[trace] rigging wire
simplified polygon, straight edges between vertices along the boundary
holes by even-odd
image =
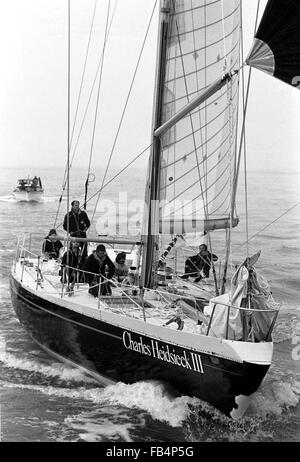
[[[245,205],[246,227],[246,239],[248,243],[249,231],[249,226],[248,203],[248,193],[247,170],[247,159],[246,136],[246,126],[243,135],[243,140],[244,162],[244,189]],[[243,108],[245,108],[245,71],[243,66],[241,73],[242,73],[242,98]],[[241,37],[241,46],[242,62],[244,62],[244,37],[242,27],[240,31]],[[249,249],[247,244],[246,252],[246,256],[249,257]],[[242,5],[241,1],[241,19],[242,17],[242,11],[243,13]],[[256,31],[256,25],[255,28]]]
[[[209,156],[208,143],[207,141],[209,137],[208,132],[208,128],[209,106],[210,106],[207,100],[205,100],[204,120],[205,138],[206,142],[205,145],[204,160],[205,158],[204,170],[206,173],[206,180],[205,184],[206,190],[206,201],[208,201],[208,174]],[[205,0],[204,17],[204,23],[205,27],[204,32],[204,38],[205,50],[204,65],[205,69],[204,74],[204,85],[206,89],[209,80],[208,77],[208,52],[209,48],[208,46],[209,42],[208,37],[209,37],[208,28],[208,12],[207,1]],[[201,138],[202,140],[202,135]]]
[[[241,155],[242,149],[244,156],[244,171],[245,193],[245,203],[246,225],[246,230],[247,242],[248,240],[249,227],[248,218],[248,197],[247,174],[247,160],[246,137],[246,124],[245,126],[249,96],[252,68],[250,68],[249,73],[246,92],[245,91],[245,78],[244,65],[241,66],[242,78],[242,93],[243,115],[243,119],[241,131],[241,136],[239,148],[238,159],[235,174],[235,180],[233,186],[232,193],[232,197],[231,218],[234,214],[235,200],[237,189],[238,174],[240,166]],[[240,43],[242,59],[242,64],[244,59],[244,47],[243,24],[243,18],[242,1],[240,4],[240,21],[241,25],[240,30]],[[254,30],[254,36],[257,28],[259,14],[260,4],[260,0],[258,0],[256,15],[255,25]],[[224,269],[223,285],[222,288],[222,294],[224,290],[225,291],[227,264]],[[249,250],[247,246],[247,257],[249,254]],[[230,227],[232,222],[230,219]],[[228,238],[230,242],[230,235]]]
[[[203,208],[206,221],[208,217],[208,210],[206,202],[205,204],[205,199],[201,176],[200,168],[200,164],[197,151],[196,144],[195,133],[193,119],[190,113],[189,116],[192,132],[195,156],[196,156],[196,162],[200,188],[202,198],[204,206]],[[179,47],[183,73],[184,77],[184,82],[187,99],[189,103],[189,96],[186,75],[185,68],[184,64],[179,32],[178,21],[176,20],[177,39]],[[212,267],[216,291],[216,295],[218,295],[218,289],[215,268],[212,262]],[[211,240],[210,233],[208,233],[208,238],[210,249],[211,254],[212,252],[212,245]],[[200,129],[201,135],[202,137],[202,132]],[[203,152],[202,154],[202,160],[203,158]],[[199,115],[200,117],[200,110]],[[205,177],[205,171],[204,174]]]
[[[225,20],[224,9],[224,5],[223,0],[221,0],[222,21],[223,42],[224,54],[224,72],[227,72],[228,68],[227,57],[226,38],[225,27]]]
[[[118,172],[108,181],[92,195],[87,199],[87,203],[93,199],[94,197],[100,193],[111,183],[118,177],[126,170],[137,160],[151,148],[153,143],[152,143],[148,146],[136,156],[126,165]],[[59,227],[62,223],[56,226]]]
[[[184,235],[180,235],[180,236],[183,240],[185,242],[186,246],[187,247],[193,250],[193,252],[197,252],[198,248],[194,247],[186,241],[185,237]],[[210,268],[213,270],[211,271],[215,271],[215,265],[210,262]],[[203,287],[201,287],[201,291],[202,290],[206,292],[210,292],[208,290]],[[200,257],[203,262],[207,262],[201,255]],[[218,288],[216,288],[217,293],[218,295]],[[187,256],[187,259],[191,258]]]
[[[149,22],[147,27],[146,32],[139,55],[131,83],[122,113],[121,117],[116,134],[112,147],[105,171],[100,189],[91,220],[91,223],[94,218],[97,206],[99,202],[104,183],[106,179],[107,174],[111,161],[114,151],[119,134],[123,121],[129,100],[133,87],[139,66],[150,28],[154,14],[156,8],[157,0],[155,0],[154,6],[151,14]]]
[[[91,26],[89,36],[87,48],[84,65],[81,81],[79,93],[77,100],[77,104],[75,114],[73,126],[72,130],[71,139],[69,144],[71,150],[71,147],[73,139],[74,131],[77,118],[79,106],[82,92],[83,84],[86,68],[91,38],[93,28],[96,9],[97,3],[98,0],[95,0],[94,8]],[[63,180],[62,191],[63,193],[66,187],[66,178],[68,170],[68,166],[69,164],[67,161],[65,168],[65,169]],[[62,200],[62,194],[60,197],[58,206],[55,219],[54,222],[54,229],[56,226],[57,220]]]
[[[273,220],[248,238],[248,240],[243,242],[236,247],[237,249],[242,247],[246,244],[248,249],[249,241],[258,236],[264,231],[277,222],[291,211],[298,206],[300,206],[300,202],[298,202],[292,206],[285,211],[275,219]],[[181,236],[184,241],[185,241],[186,245],[196,252],[196,247],[193,246],[187,242],[183,234],[182,236]]]
[[[225,291],[226,277],[228,265],[229,258],[231,253],[231,244],[232,222],[232,212],[230,209],[229,216],[229,230],[226,229],[225,237],[226,243],[226,250],[224,266],[222,282],[221,293],[222,295]],[[227,106],[228,110],[229,128],[229,140],[230,146],[232,146],[233,130],[232,95],[232,80],[226,84],[227,96],[227,100],[228,104]],[[224,10],[224,5],[223,0],[221,1],[222,17],[223,45],[224,49],[224,72],[228,72],[227,52],[226,43],[225,19]],[[230,191],[232,191],[232,150],[228,149],[229,173]],[[213,269],[215,270],[214,265],[212,260]],[[210,232],[209,234],[209,240],[210,238]]]
[[[68,0],[68,46],[67,44],[68,50],[68,58],[67,81],[67,88],[68,86],[67,93],[67,205],[66,203],[67,209],[67,233],[69,236],[69,225],[70,227],[68,211],[69,213],[69,193],[70,171],[70,163],[69,165],[70,159],[70,85],[71,65],[71,61],[70,57],[71,53],[71,36],[70,32],[71,26],[71,9],[70,0]],[[68,240],[67,245],[67,255],[66,264],[69,265],[69,248],[70,244]],[[69,288],[69,279],[68,281],[68,290]]]
[[[98,75],[103,57],[103,55],[101,55],[99,61],[94,79],[91,89],[86,107],[81,124],[73,152],[70,163],[70,167],[71,169],[72,165],[75,155],[82,131],[89,107],[94,89],[98,76]],[[60,206],[66,187],[67,180],[66,179],[66,172],[64,175],[64,180],[62,188],[62,193],[59,199],[59,204],[54,224],[54,228],[56,228],[56,225]],[[115,6],[113,11],[109,28],[109,32],[114,18],[114,17],[116,9],[118,4],[118,0],[116,0]]]
[[[194,147],[194,151],[196,158],[197,174],[198,172],[200,190],[204,206],[205,219],[206,218],[207,219],[208,214],[204,198],[204,192],[201,178],[201,174],[199,164],[200,166],[196,144],[195,133],[192,115],[190,113],[189,116],[191,126],[193,142]],[[179,47],[181,61],[184,80],[184,85],[185,87],[186,97],[189,104],[189,95],[186,75],[184,63],[183,59],[183,55],[181,45],[178,24],[177,19],[176,21],[177,38]]]
[[[94,10],[93,14],[92,23],[90,30],[87,49],[81,81],[80,87],[75,114],[73,126],[72,130],[71,139],[68,143],[68,150],[70,151],[72,143],[75,126],[77,118],[78,110],[80,102],[83,85],[84,78],[86,67],[89,50],[91,37],[92,33],[95,15],[96,10],[97,0],[96,0],[94,6]],[[63,193],[66,187],[68,171],[70,167],[70,164],[69,159],[66,164],[63,180],[63,181],[62,189]],[[54,229],[56,226],[57,220],[62,200],[62,194],[60,197],[58,206],[55,219],[54,222]],[[68,204],[69,200],[67,200]]]
[[[291,211],[298,206],[300,206],[300,202],[298,202],[292,206],[275,219],[266,225],[258,231],[249,237],[248,236],[248,240],[243,242],[244,243],[239,244],[238,248],[244,246],[245,244],[248,245],[248,242],[260,234],[268,228],[278,221],[287,214]]]
[[[197,114],[199,119],[200,135],[200,146],[202,149],[202,157],[204,176],[205,184],[206,202],[207,200],[207,143],[204,143],[203,138],[203,127],[205,130],[205,140],[207,140],[207,128],[206,121],[207,111],[205,111],[205,122],[204,127],[201,121],[201,109],[199,105],[195,114]],[[199,94],[199,88],[198,71],[199,73],[197,58],[198,60],[198,54],[196,50],[195,29],[194,16],[195,12],[193,8],[193,1],[192,3],[192,18],[191,16],[192,22],[193,35],[194,55],[193,53],[195,68],[195,73],[197,89],[197,93]],[[206,43],[207,25],[206,21],[207,7],[205,0],[204,9],[204,19],[205,29],[204,27],[205,40],[204,55],[205,63],[204,68],[205,66],[204,86],[206,89],[207,85],[207,54]],[[205,109],[207,109],[207,102],[205,99]],[[204,148],[205,150],[205,154],[203,154]],[[192,119],[192,113],[191,116]]]
[[[226,44],[225,23],[225,19],[223,5],[223,1],[222,4],[222,19],[223,35],[224,57],[224,71],[226,71],[227,67],[227,55]],[[206,218],[207,218],[208,214],[208,210],[207,205],[204,201],[204,195],[202,183],[201,179],[201,175],[199,172],[199,162],[197,154],[196,145],[194,151],[196,155],[196,159],[197,163],[199,179],[200,187],[201,191],[202,199],[204,203],[204,210]],[[181,52],[182,66],[185,78],[184,81],[186,89],[186,95],[188,94],[186,80],[186,75],[184,67],[184,64],[182,56],[182,52]],[[192,133],[194,141],[194,145],[195,143],[195,132],[193,129],[193,120],[190,114],[190,119],[192,127]],[[180,39],[177,22],[176,21],[178,41],[179,47],[181,46]],[[211,238],[209,234],[209,238],[208,238],[210,246],[210,251],[211,249]],[[228,103],[231,104],[231,101]],[[202,136],[202,132],[201,130],[201,134]],[[206,190],[206,194],[207,196],[207,192]],[[232,91],[232,86],[231,89]],[[180,50],[181,51],[181,47]]]
[[[248,105],[250,86],[251,79],[252,73],[252,67],[250,67],[247,84],[246,94],[245,99],[245,103],[243,109],[243,121],[241,129],[240,141],[239,148],[237,163],[236,167],[235,176],[232,207],[234,206],[237,191],[238,179],[238,173],[240,169],[241,155],[243,147],[245,131],[246,117],[246,116]],[[260,0],[258,0],[258,1],[255,24],[255,29],[254,33],[256,32],[258,21],[260,4]],[[243,64],[242,69],[244,68],[245,64]]]
[[[205,120],[205,124],[204,127],[202,127],[201,119],[201,111],[200,106],[198,111],[199,117],[199,123],[200,127],[204,128],[205,130],[205,135],[206,143],[203,143],[203,136],[202,129],[200,129],[200,135],[202,150],[202,157],[204,177],[205,191],[205,198],[203,194],[203,201],[207,208],[207,215],[208,213],[208,156],[207,151],[208,153],[207,135],[208,131],[207,122],[207,101],[205,101],[205,112],[204,116]],[[206,47],[207,41],[207,6],[205,0],[204,11],[205,33],[205,45]],[[204,86],[207,87],[207,49],[205,48],[205,69],[204,80],[205,78]],[[213,274],[214,278],[216,291],[216,295],[218,295],[218,291],[217,282],[214,263],[212,259]],[[212,254],[212,248],[211,235],[209,231],[207,234],[208,238],[209,246],[211,254]],[[226,56],[226,47],[224,47],[224,56]],[[197,71],[196,59],[195,58],[196,73]],[[225,28],[223,30],[223,34],[225,37]],[[193,25],[194,23],[194,17],[192,16]],[[205,149],[205,153],[203,155],[203,148]],[[197,88],[198,86],[198,78],[197,80]],[[204,206],[205,214],[206,212],[205,208]],[[222,27],[224,28],[224,23]],[[197,168],[200,169],[200,166]],[[194,34],[193,37],[194,40]]]
[[[86,209],[86,202],[88,190],[89,177],[90,173],[92,157],[93,153],[95,136],[97,117],[98,117],[98,113],[100,93],[102,81],[103,69],[105,53],[106,46],[108,34],[109,21],[110,9],[111,2],[109,0],[108,5],[106,21],[105,28],[104,40],[102,52],[101,68],[100,71],[96,103],[94,118],[93,129],[91,143],[89,161],[86,181],[85,188],[84,209]]]
[[[231,244],[232,230],[233,218],[232,209],[230,206],[229,213],[229,229],[225,230],[225,234],[226,250],[222,281],[221,294],[224,294],[225,292],[226,279],[228,266],[231,254]],[[233,144],[232,140],[234,136],[234,113],[232,101],[232,82],[227,83],[227,97],[229,102],[228,106],[229,114],[229,140],[231,147]],[[233,188],[233,160],[232,151],[230,148],[228,153],[229,167],[229,178],[230,190],[229,195],[231,195]],[[232,197],[230,197],[230,201],[232,201]],[[213,259],[212,262],[213,265]]]
[[[242,242],[241,244],[237,245],[237,249],[243,246],[248,244],[249,241],[261,234],[264,231],[277,222],[286,215],[294,209],[299,206],[300,206],[300,201],[299,201],[289,208],[276,218],[266,225],[259,230],[248,238],[248,242],[247,241]],[[193,246],[187,242],[184,235],[181,236],[185,242],[187,246],[195,252],[196,252],[197,248],[198,247]]]
[[[80,138],[84,124],[87,114],[91,100],[92,95],[97,81],[99,71],[101,67],[101,65],[103,58],[103,54],[101,54],[96,72],[93,83],[91,89],[86,107],[82,121],[73,152],[71,163],[72,164],[77,148]],[[111,28],[113,21],[116,9],[118,4],[118,0],[117,0],[113,11],[109,28],[109,33]],[[107,39],[109,34],[108,32]]]
[[[86,69],[88,56],[89,54],[91,39],[94,25],[95,13],[96,15],[97,1],[99,0],[95,0],[93,13],[90,30],[89,35],[87,48],[85,58],[83,70],[81,80],[78,98],[77,100],[77,104],[75,112],[74,120],[72,130],[70,145],[72,146],[73,139],[75,127],[76,124],[79,107],[83,86]]]
[[[246,252],[247,258],[249,255],[249,249],[248,245],[249,239],[249,227],[248,204],[248,193],[247,170],[247,159],[246,136],[246,128],[245,126],[242,138],[243,147],[244,155],[244,178],[245,198],[245,202],[246,224]],[[243,93],[243,104],[244,108],[247,108],[249,89],[250,91],[250,83],[252,68],[250,67],[248,83],[247,90],[247,102],[245,102],[245,94]],[[256,18],[254,30],[254,35],[255,35],[257,28],[259,14],[260,6],[260,0],[258,0],[257,7]],[[243,90],[244,92],[244,67],[242,68],[243,84]],[[242,36],[242,51],[243,49],[243,32],[241,32]],[[246,111],[245,113],[245,119],[246,117]]]
[[[150,145],[141,152],[131,161],[116,174],[106,183],[99,188],[99,190],[94,193],[87,201],[88,202],[94,198],[94,197],[100,193],[121,174],[128,168],[140,157],[151,148],[153,143],[150,144]]]
[[[68,0],[68,58],[67,81],[67,214],[69,210],[69,193],[70,171],[70,84],[71,64],[70,56],[71,52],[71,48],[70,25],[70,19],[71,11],[70,0]],[[69,235],[69,220],[67,220],[67,232]]]

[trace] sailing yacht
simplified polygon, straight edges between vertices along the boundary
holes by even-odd
[[[300,55],[299,37],[300,7],[293,1],[269,0],[254,39],[254,44],[245,63],[241,54],[241,0],[161,0],[159,7],[158,43],[151,145],[147,174],[144,217],[140,236],[104,236],[84,237],[56,236],[68,245],[71,241],[109,245],[107,252],[113,262],[120,251],[125,251],[132,276],[130,284],[103,277],[95,285],[98,289],[98,296],[91,295],[82,270],[75,268],[78,276],[76,283],[71,285],[58,275],[61,261],[34,254],[23,239],[19,242],[10,277],[12,302],[19,320],[37,343],[54,357],[80,368],[103,384],[109,384],[120,381],[130,384],[141,380],[159,380],[169,383],[177,393],[196,397],[211,404],[228,416],[239,418],[244,414],[253,395],[259,387],[271,364],[273,351],[272,334],[278,312],[278,305],[273,299],[269,285],[255,267],[261,252],[246,256],[231,271],[230,262],[231,241],[239,221],[236,211],[236,198],[245,123],[238,124],[241,101],[239,97],[242,71],[246,63],[297,87]],[[213,254],[213,234],[223,229],[225,237],[222,273],[218,275],[211,259],[212,281],[204,279],[199,283],[180,278],[181,274],[170,258],[186,244],[191,233],[199,232]],[[290,61],[283,51],[290,35],[298,38],[291,45],[295,59]],[[111,295],[101,295],[101,284],[108,284],[111,288]],[[241,112],[245,115],[246,99]]]

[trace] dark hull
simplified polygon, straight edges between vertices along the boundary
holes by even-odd
[[[34,340],[55,354],[84,368],[92,373],[114,381],[120,381],[130,384],[138,381],[153,379],[169,383],[181,394],[197,397],[212,404],[227,415],[237,407],[235,399],[240,395],[248,396],[256,391],[270,366],[238,362],[203,353],[195,356],[195,351],[145,336],[81,314],[47,301],[28,291],[11,276],[11,290],[13,305],[19,319]]]

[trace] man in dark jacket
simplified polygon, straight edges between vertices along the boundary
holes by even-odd
[[[203,277],[208,279],[210,269],[212,265],[212,261],[217,261],[218,257],[214,254],[211,254],[208,250],[206,244],[201,244],[199,247],[199,254],[189,257],[185,262],[185,274],[180,278],[187,279],[191,276],[196,278],[194,282],[199,282]]]
[[[97,297],[99,292],[99,288],[98,284],[100,284],[100,295],[111,295],[111,288],[107,279],[111,279],[115,272],[115,267],[113,263],[107,255],[106,252],[105,245],[99,244],[94,252],[88,257],[83,265],[82,270],[86,271],[85,275],[85,279],[88,283],[90,287],[89,293]]]
[[[86,232],[90,225],[90,221],[88,217],[86,212],[80,209],[80,205],[79,201],[75,200],[71,202],[71,211],[65,215],[64,220],[63,227],[65,231],[68,231],[68,220],[69,222],[69,230],[70,236],[75,237],[79,237],[86,238]],[[82,263],[87,255],[87,243],[80,243],[81,255],[80,259]]]

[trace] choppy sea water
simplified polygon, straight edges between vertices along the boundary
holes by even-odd
[[[55,219],[62,180],[61,171],[51,170],[28,173],[41,175],[44,184],[45,197],[42,203],[24,203],[15,201],[11,194],[17,179],[28,172],[9,169],[1,171],[0,202],[0,383],[1,441],[61,442],[82,441],[96,442],[213,442],[300,441],[300,302],[299,298],[300,222],[300,205],[296,206],[300,196],[299,175],[295,173],[250,173],[248,186],[250,251],[263,250],[258,267],[270,282],[274,297],[282,305],[274,333],[275,345],[273,363],[244,418],[237,422],[226,417],[206,403],[186,396],[174,397],[166,385],[159,382],[140,382],[130,385],[119,383],[103,388],[82,373],[54,360],[36,346],[17,320],[11,304],[8,279],[10,269],[15,252],[17,235],[33,229],[42,236],[52,227]],[[129,198],[143,197],[144,176],[141,171],[122,176],[107,190],[105,198],[114,199],[119,192],[126,192]],[[74,188],[70,197],[82,200],[84,192],[81,172],[75,170],[73,177]],[[241,230],[237,231],[237,239],[232,248],[242,255],[245,237],[243,229],[243,214],[241,211]],[[57,221],[66,213],[64,200]],[[87,209],[91,217],[93,211],[92,202]],[[97,180],[91,187],[91,193],[96,191]]]

